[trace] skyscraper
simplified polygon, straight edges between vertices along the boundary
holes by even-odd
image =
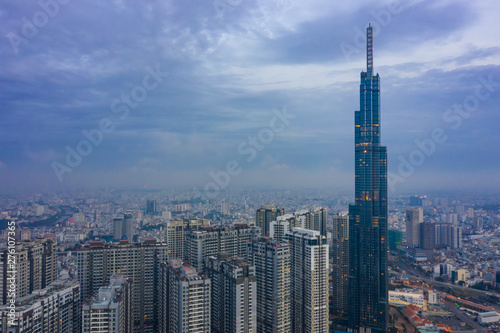
[[[306,217],[305,228],[311,230],[315,230],[320,231],[321,236],[327,236],[327,208],[318,208],[316,209],[312,209],[308,211],[305,215]]]
[[[256,214],[256,226],[261,228],[262,236],[267,237],[269,236],[270,226],[269,224],[273,221],[275,221],[277,217],[285,214],[285,210],[277,207],[273,205],[264,205],[259,209],[257,209]]]
[[[422,208],[418,207],[419,208],[406,208],[406,232],[407,246],[410,248],[420,248],[420,231],[421,227],[420,225],[423,221],[423,212]]]
[[[348,320],[350,328],[354,331],[386,332],[388,316],[387,261],[387,157],[386,147],[380,145],[380,79],[378,74],[374,75],[373,68],[373,30],[370,25],[367,29],[367,71],[361,73],[360,96],[360,110],[355,112],[355,203],[349,206],[349,304]]]
[[[166,263],[160,264],[159,281],[159,324],[158,329],[154,332],[167,333],[200,333],[211,332],[211,283],[209,278],[203,274],[198,274],[194,268],[188,265],[183,264],[181,260],[177,259],[171,259]]]
[[[155,239],[147,239],[142,243],[131,244],[126,241],[122,241],[118,244],[109,243],[105,244],[100,241],[93,241],[78,250],[76,254],[77,258],[78,279],[81,284],[82,301],[98,292],[99,288],[108,283],[110,277],[115,274],[119,274],[128,278],[132,277],[134,282],[132,287],[134,303],[132,307],[133,325],[133,332],[157,332],[158,275],[159,264],[167,260],[167,243],[157,243]]]
[[[9,280],[6,280],[10,277],[9,268],[10,257],[14,256],[16,265],[15,267],[17,280],[15,285],[16,289],[16,297],[22,297],[30,294],[37,290],[45,288],[51,283],[56,280],[58,275],[57,260],[56,243],[49,239],[40,238],[30,241],[15,242],[15,254],[10,254],[7,248],[0,248],[0,303],[4,305],[7,301]]]
[[[82,327],[84,333],[90,332],[101,333],[113,332],[120,333],[127,333],[132,332],[132,291],[133,279],[119,275],[115,275],[110,278],[109,285],[100,287],[99,291],[92,297],[87,299],[82,308]]]
[[[186,249],[185,253],[186,261],[200,273],[204,272],[206,258],[221,253],[226,253],[234,257],[244,257],[246,252],[246,244],[247,242],[260,236],[260,230],[254,227],[250,227],[246,224],[240,223],[236,223],[232,226],[202,226],[195,229],[191,229],[186,232]]]
[[[250,264],[255,265],[257,281],[257,333],[267,333],[290,332],[291,326],[291,301],[290,278],[290,245],[286,243],[282,243],[267,237],[250,241],[247,244],[247,260]]]
[[[333,313],[343,318],[347,318],[348,306],[348,286],[349,264],[349,218],[346,213],[340,214],[333,216],[332,250],[331,254],[332,264],[332,299]]]
[[[82,333],[81,321],[80,287],[78,283],[69,280],[65,281],[60,280],[56,280],[45,288],[37,290],[27,296],[17,298],[14,308],[10,307],[10,303],[0,306],[0,332],[18,333],[23,332],[37,333],[44,332]],[[15,319],[17,325],[13,326],[9,323],[12,319],[12,315]]]
[[[126,239],[130,242],[133,242],[134,231],[133,226],[133,214],[129,212],[125,213],[123,218],[113,218],[113,240],[119,240]]]
[[[285,237],[290,244],[291,295],[291,310],[292,317],[291,332],[296,333],[307,333],[311,332],[320,333],[327,333],[329,325],[328,296],[328,282],[329,256],[328,245],[326,241],[326,237],[322,236],[319,231],[300,228],[294,228],[291,232],[287,233]]]
[[[216,256],[209,256],[206,260],[206,270],[211,282],[211,332],[216,333],[235,332],[233,333],[253,332],[257,332],[257,287],[255,266],[249,264],[242,258],[233,258],[226,254],[219,254]]]

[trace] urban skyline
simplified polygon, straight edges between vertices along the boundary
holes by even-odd
[[[252,186],[272,188],[305,187],[352,190],[352,118],[348,111],[356,108],[355,77],[363,60],[364,29],[371,21],[378,39],[376,51],[379,70],[386,72],[384,105],[385,141],[392,148],[393,158],[388,161],[389,174],[395,176],[389,191],[427,191],[445,188],[479,191],[497,190],[490,179],[498,179],[498,156],[492,153],[498,134],[490,124],[497,123],[499,68],[498,38],[493,32],[499,8],[490,2],[408,1],[360,2],[333,5],[327,1],[225,2],[201,2],[195,6],[169,2],[144,5],[132,3],[68,3],[48,1],[50,9],[35,3],[4,2],[5,23],[1,28],[4,44],[0,56],[5,66],[1,69],[2,91],[0,178],[2,193],[102,187],[123,188],[167,188],[171,186],[191,186],[201,190],[233,161],[239,163],[228,181],[219,177],[221,187]],[[67,160],[68,149],[88,154]],[[262,134],[256,143],[248,139]]]

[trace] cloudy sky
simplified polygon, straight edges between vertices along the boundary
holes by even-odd
[[[365,69],[364,32],[369,22],[375,27],[375,70],[380,74],[382,86],[382,143],[388,147],[391,190],[397,192],[444,190],[498,190],[499,171],[500,39],[498,24],[500,10],[497,1],[424,0],[420,1],[244,0],[203,0],[99,1],[53,0],[29,1],[5,0],[0,6],[0,192],[45,191],[79,187],[142,187],[195,186],[202,189],[218,174],[220,183],[226,182],[220,171],[230,168],[229,186],[299,187],[304,186],[349,190],[353,189],[353,115],[359,107],[359,73]]]

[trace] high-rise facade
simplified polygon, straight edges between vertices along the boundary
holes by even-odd
[[[318,208],[316,209],[311,209],[305,214],[306,218],[305,223],[305,228],[311,230],[315,230],[319,231],[322,236],[327,236],[327,208]]]
[[[415,208],[406,208],[406,232],[407,246],[410,248],[420,248],[421,244],[420,243],[420,234],[421,228],[420,224],[423,223],[423,210],[420,206]]]
[[[134,302],[132,310],[133,322],[133,332],[157,332],[158,274],[159,264],[167,260],[167,245],[163,243],[157,243],[155,239],[147,239],[142,243],[130,243],[122,240],[119,244],[105,244],[100,241],[91,241],[89,245],[81,248],[77,251],[77,257],[78,279],[81,284],[82,300],[92,296],[104,285],[108,283],[110,276],[118,274],[133,278],[133,296]]]
[[[360,110],[355,112],[355,203],[349,206],[349,309],[348,316],[350,328],[354,331],[371,329],[372,332],[386,332],[388,317],[387,242],[387,156],[386,147],[380,145],[380,76],[373,73],[373,30],[370,25],[367,29],[367,71],[361,73],[360,96]]]
[[[322,333],[327,333],[329,325],[329,292],[328,287],[329,265],[329,251],[326,237],[321,235],[319,231],[305,229],[303,228],[295,228],[285,236],[290,246],[291,295],[291,328],[290,332],[297,333],[307,333],[311,332]]]
[[[0,332],[19,333],[25,332],[36,333],[54,332],[69,333],[81,333],[81,315],[80,288],[79,284],[73,281],[66,281],[56,280],[43,289],[37,290],[27,296],[16,299],[15,309],[10,308],[8,303],[0,307]],[[16,325],[10,325],[13,317],[15,318]]]
[[[250,241],[247,244],[247,261],[251,264],[255,266],[257,282],[257,333],[267,333],[290,332],[291,326],[291,312],[290,245],[287,243],[282,243],[267,237]]]
[[[21,297],[26,296],[37,290],[43,289],[58,278],[57,260],[56,243],[49,239],[40,238],[30,241],[15,242],[15,254],[10,254],[7,248],[0,249],[0,288],[1,304],[7,303],[8,283],[8,278],[10,277],[9,268],[9,258],[15,257],[16,269],[16,297]]]
[[[346,214],[342,214],[333,215],[333,227],[332,238],[331,257],[332,267],[331,272],[333,290],[331,291],[333,311],[334,314],[343,318],[347,318],[348,308],[348,286],[349,264],[349,216]]]
[[[261,208],[256,210],[256,227],[261,228],[262,236],[267,237],[271,235],[269,235],[270,229],[270,223],[276,220],[277,217],[285,214],[285,210],[273,205],[265,205],[261,206]]]
[[[220,255],[208,257],[206,261],[206,271],[211,283],[211,333],[221,333],[232,332],[236,333],[253,332],[257,332],[257,284],[256,279],[255,266],[248,264],[244,258],[233,258],[226,254],[218,254]]]
[[[111,277],[108,285],[100,287],[97,293],[92,297],[86,300],[82,308],[82,333],[105,333],[109,332],[120,333],[128,333],[132,332],[132,307],[133,303],[132,298],[133,279],[117,275]]]
[[[165,263],[160,264],[159,281],[159,297],[160,301],[158,309],[159,315],[159,324],[158,329],[154,332],[167,333],[202,333],[211,332],[211,283],[209,278],[205,274],[200,274],[192,267],[183,263],[178,259],[172,259]]]
[[[185,254],[185,249],[186,231],[192,228],[202,226],[210,226],[210,221],[206,219],[181,219],[183,220],[168,221],[164,223],[164,240],[168,246],[168,258],[174,258],[184,260],[186,259]]]
[[[246,252],[246,244],[247,242],[260,236],[260,229],[255,228],[242,223],[236,223],[232,226],[205,226],[188,230],[186,234],[186,261],[199,272],[204,272],[206,258],[221,253],[226,253],[233,257],[244,257]]]

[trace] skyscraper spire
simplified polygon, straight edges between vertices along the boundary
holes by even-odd
[[[367,28],[367,72],[361,72],[360,97],[360,108],[355,114],[355,202],[349,206],[349,240],[348,315],[349,325],[353,332],[359,332],[366,328],[378,333],[387,332],[388,314],[387,255],[387,158],[386,147],[380,144],[380,76],[373,74],[373,30],[370,24]]]
[[[367,39],[366,37],[367,43],[367,75],[369,76],[373,76],[373,28],[372,28],[370,23],[369,22],[369,26],[367,29]]]

